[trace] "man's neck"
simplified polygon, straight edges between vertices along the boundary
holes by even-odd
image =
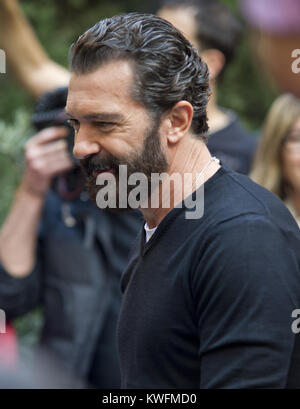
[[[219,162],[210,162],[212,158],[204,142],[196,139],[187,138],[187,140],[182,142],[180,147],[178,146],[174,154],[168,170],[168,174],[170,177],[175,174],[179,174],[179,179],[184,182],[180,187],[177,183],[174,190],[174,184],[165,179],[163,181],[159,188],[159,207],[155,208],[151,207],[151,197],[149,200],[147,208],[140,208],[150,229],[156,227],[163,219],[177,204],[181,202],[202,184],[215,174],[220,167]],[[184,183],[185,175],[189,174],[193,185],[197,176],[209,163],[209,165],[205,170],[203,177],[199,183],[190,190],[191,183],[185,187]],[[162,199],[167,190],[170,189],[170,207],[163,206]],[[151,193],[153,194],[157,194],[157,190]]]

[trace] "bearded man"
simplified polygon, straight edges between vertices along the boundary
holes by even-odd
[[[119,185],[121,165],[128,168],[128,199],[131,192],[129,178],[141,172],[147,180],[155,173],[179,174],[183,180],[186,174],[191,175],[193,189],[181,189],[181,202],[175,201],[164,207],[161,198],[169,178],[163,178],[148,195],[140,207],[145,220],[122,278],[123,299],[118,327],[118,344],[123,388],[242,388],[259,387],[278,388],[299,386],[300,351],[298,339],[292,329],[293,315],[300,304],[300,231],[291,215],[279,199],[244,176],[233,171],[212,157],[206,146],[207,134],[207,106],[209,95],[208,68],[189,41],[171,24],[158,17],[133,13],[102,20],[82,35],[72,46],[70,55],[71,77],[66,111],[75,130],[74,154],[79,158],[88,178],[90,195],[95,202],[102,188],[97,179],[109,176],[117,181],[106,187],[108,192],[125,187]],[[200,218],[188,218],[184,199],[197,197],[197,191],[204,188],[204,212]],[[183,185],[179,182],[170,186],[172,200]],[[152,196],[159,192],[158,206],[152,205]],[[118,200],[115,207],[125,210]]]

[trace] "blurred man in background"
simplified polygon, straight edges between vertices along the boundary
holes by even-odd
[[[84,379],[87,383],[102,388],[119,387],[119,366],[116,353],[115,332],[120,300],[119,278],[125,264],[131,244],[140,224],[140,219],[137,213],[121,216],[100,212],[89,200],[84,188],[84,181],[75,159],[71,153],[73,141],[64,113],[67,91],[67,87],[70,75],[67,69],[52,61],[43,48],[23,12],[17,0],[0,0],[0,44],[6,51],[9,67],[26,91],[36,98],[40,98],[32,121],[39,132],[29,140],[25,148],[25,171],[10,211],[0,232],[0,307],[5,310],[7,317],[7,334],[1,334],[13,355],[6,353],[6,359],[12,367],[17,362],[17,350],[12,328],[8,324],[9,320],[20,317],[37,306],[42,305],[44,322],[39,349],[44,349],[73,376]]]
[[[43,129],[28,141],[25,148],[25,171],[10,211],[0,233],[0,304],[7,314],[8,319],[19,317],[39,305],[44,307],[44,323],[39,346],[61,363],[70,374],[100,388],[118,388],[120,384],[119,366],[116,351],[115,332],[120,303],[119,279],[125,265],[130,247],[140,225],[140,216],[136,213],[122,215],[100,212],[89,200],[84,188],[83,177],[76,163],[68,151],[68,142],[73,135],[64,122],[64,108],[66,100],[67,87],[47,94],[38,103],[34,117],[34,121],[37,126],[54,124],[54,126]]]
[[[256,146],[255,138],[245,130],[234,112],[220,107],[217,102],[217,92],[218,82],[232,59],[242,33],[241,25],[226,6],[217,0],[163,0],[157,14],[170,22],[184,34],[199,51],[201,56],[208,66],[210,75],[210,81],[211,95],[208,107],[209,129],[209,139],[207,145],[211,153],[215,155],[234,170],[245,174],[249,172]]]

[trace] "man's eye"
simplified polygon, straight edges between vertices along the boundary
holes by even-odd
[[[107,130],[113,127],[114,125],[114,123],[108,122],[97,122],[96,125],[97,127],[102,129]]]
[[[70,126],[74,128],[75,131],[78,131],[79,127],[79,122],[77,120],[73,119],[68,119],[67,121]]]

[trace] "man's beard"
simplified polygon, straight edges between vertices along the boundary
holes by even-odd
[[[119,165],[126,165],[127,169],[127,199],[130,193],[137,186],[128,185],[128,180],[131,175],[135,173],[142,173],[147,177],[148,185],[148,199],[153,192],[152,190],[157,188],[158,186],[151,185],[151,174],[156,173],[160,174],[168,171],[168,162],[165,154],[162,149],[159,138],[159,120],[156,120],[152,126],[145,131],[143,147],[141,152],[135,152],[129,156],[121,158],[117,158],[109,154],[102,158],[96,155],[80,160],[80,165],[86,178],[86,186],[91,200],[97,205],[96,197],[102,186],[97,186],[96,182],[97,176],[93,176],[93,172],[112,169],[116,182],[116,208],[108,207],[104,209],[120,212],[132,210],[127,200],[127,207],[119,207]]]

